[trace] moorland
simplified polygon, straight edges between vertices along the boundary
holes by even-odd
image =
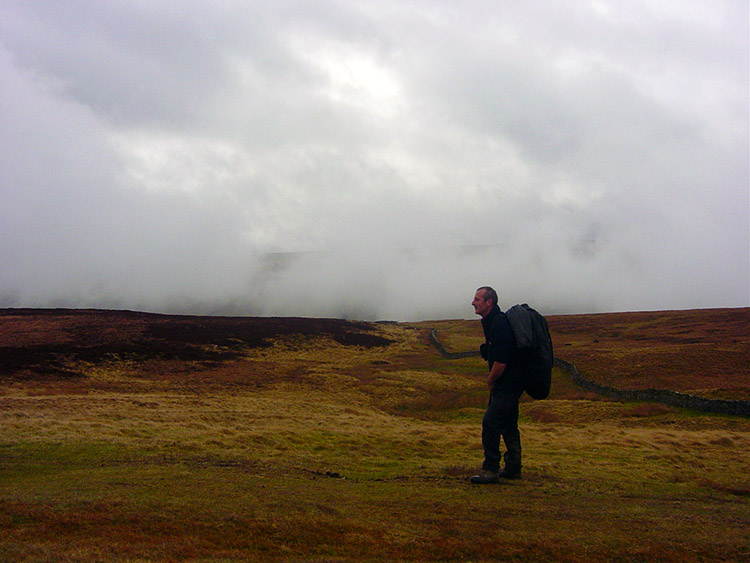
[[[481,465],[480,423],[486,401],[485,366],[477,357],[444,358],[429,341],[432,330],[450,351],[476,350],[482,336],[478,321],[453,320],[413,323],[371,323],[326,319],[168,316],[124,311],[0,309],[0,561],[143,561],[747,561],[750,557],[750,418],[694,411],[656,403],[619,402],[578,387],[565,372],[554,370],[552,395],[545,401],[522,400],[520,422],[524,451],[524,479],[496,485],[473,487],[467,480]],[[549,316],[555,352],[595,382],[625,389],[662,388],[713,398],[750,399],[750,308]]]

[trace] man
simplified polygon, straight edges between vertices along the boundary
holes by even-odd
[[[482,422],[482,441],[484,452],[484,460],[481,473],[470,478],[473,484],[497,483],[501,478],[510,479],[517,479],[521,477],[521,445],[518,424],[518,401],[524,389],[521,369],[517,358],[515,337],[505,314],[499,309],[497,292],[490,287],[484,286],[476,291],[472,305],[481,319],[485,342],[480,348],[483,357],[488,361],[489,371],[487,383],[490,394],[489,403]],[[501,437],[505,443],[504,468],[500,472],[500,464],[503,459],[500,450]]]

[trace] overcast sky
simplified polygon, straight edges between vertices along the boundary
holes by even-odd
[[[547,313],[750,306],[748,2],[744,0],[443,1],[439,0],[193,1],[0,0],[0,307],[105,307],[158,311],[408,320],[473,317],[470,301],[478,285],[495,285],[503,308],[525,300]]]

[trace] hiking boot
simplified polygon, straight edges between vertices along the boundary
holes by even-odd
[[[498,473],[493,472],[488,470],[483,470],[477,475],[475,475],[470,478],[471,484],[485,484],[498,483]]]
[[[506,467],[496,475],[498,478],[507,479],[521,479],[521,468]]]

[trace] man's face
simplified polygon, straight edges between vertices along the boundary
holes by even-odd
[[[491,301],[485,301],[484,294],[484,290],[478,290],[475,294],[472,304],[475,310],[475,313],[483,318],[491,311],[493,305]]]

